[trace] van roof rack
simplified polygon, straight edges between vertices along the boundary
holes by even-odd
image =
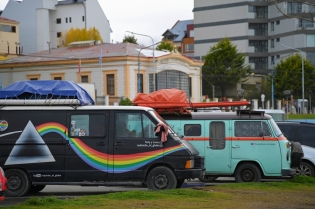
[[[238,116],[248,115],[250,116],[255,116],[253,115],[258,116],[264,117],[265,113],[265,111],[261,111],[245,110],[238,110],[236,111]]]
[[[69,99],[71,98],[66,99],[62,99],[58,98],[56,99],[49,98],[45,99],[0,99],[0,108],[4,107],[5,106],[70,106],[74,108],[75,108],[78,106],[80,106],[80,101],[77,99]]]

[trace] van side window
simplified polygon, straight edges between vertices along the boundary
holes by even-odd
[[[260,121],[236,121],[235,124],[235,136],[238,137],[260,137],[261,132],[263,135],[264,136],[271,136],[269,128],[267,124],[267,123]]]
[[[70,123],[70,133],[69,133],[71,137],[82,137],[91,136],[98,137],[105,136],[105,115],[98,115],[94,114],[88,115],[90,114],[85,114],[83,115],[71,115]]]
[[[155,135],[154,129],[156,125],[144,114],[140,113],[117,113],[116,116],[116,122],[115,129],[117,138],[118,137],[139,138],[158,138]]]
[[[185,124],[184,127],[184,135],[187,136],[201,136],[201,125],[199,124]]]
[[[211,149],[224,149],[225,147],[225,138],[226,140],[225,133],[225,123],[223,122],[211,122],[210,125],[210,145]]]

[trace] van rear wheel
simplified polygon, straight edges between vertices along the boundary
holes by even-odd
[[[170,169],[166,167],[158,166],[160,167],[153,168],[148,174],[146,183],[148,187],[148,189],[155,190],[175,189],[177,185],[177,179],[173,171]]]
[[[218,177],[216,176],[205,175],[205,176],[199,178],[198,177],[199,181],[206,183],[215,181]]]
[[[257,166],[253,164],[249,163],[244,163],[237,168],[235,172],[235,178],[236,182],[260,182],[261,180],[261,173]]]
[[[30,181],[27,175],[24,171],[17,169],[10,169],[5,172],[5,176],[7,177],[7,185],[6,196],[15,197],[20,197],[24,195],[29,191],[30,187]]]

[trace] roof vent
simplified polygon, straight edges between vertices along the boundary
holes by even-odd
[[[77,48],[82,47],[93,46],[95,42],[94,40],[91,40],[87,41],[82,41],[69,43],[68,47],[71,48]]]

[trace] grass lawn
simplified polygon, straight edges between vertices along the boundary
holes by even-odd
[[[202,208],[221,209],[239,209],[288,208],[315,208],[315,179],[310,177],[298,177],[294,179],[281,182],[238,183],[232,183],[221,185],[200,187],[160,191],[133,191],[112,193],[92,196],[88,196],[72,199],[59,199],[55,197],[36,198],[32,198],[21,204],[6,208],[15,209],[68,209],[73,208],[78,209],[95,208],[114,208],[123,209],[154,208],[158,209],[162,208],[183,209],[181,208],[198,209]]]
[[[289,118],[289,120],[300,119],[315,119],[315,114],[288,114]]]

